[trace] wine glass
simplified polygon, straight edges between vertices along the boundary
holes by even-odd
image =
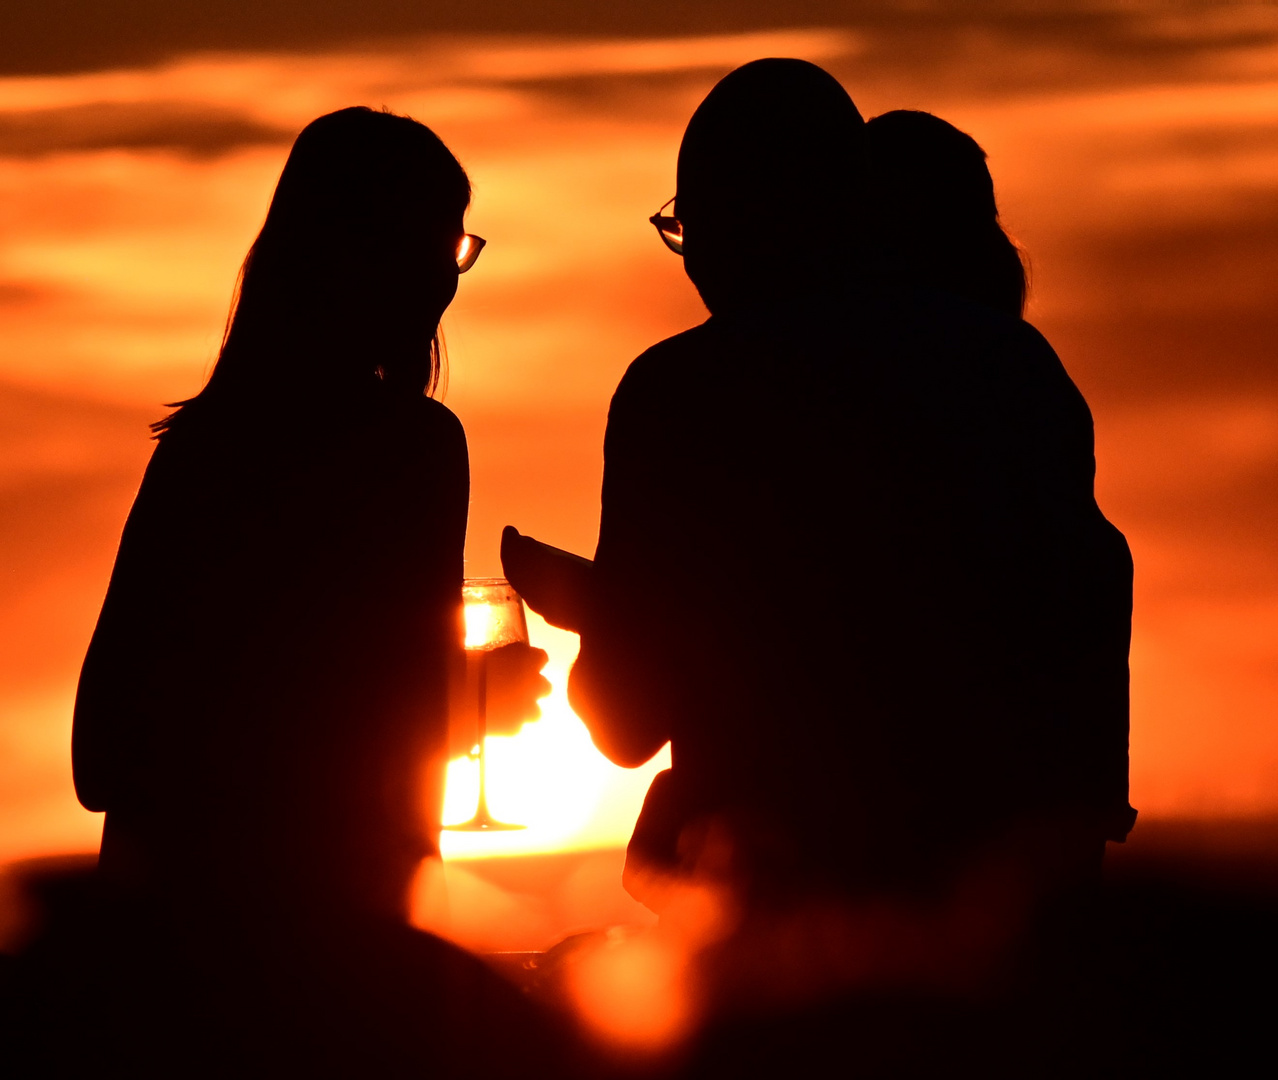
[[[485,748],[487,733],[487,655],[496,649],[515,643],[527,644],[529,640],[522,600],[505,578],[467,578],[463,583],[462,595],[466,650],[475,655],[478,665],[477,726],[476,753],[479,769],[479,789],[476,811],[469,821],[442,827],[452,831],[506,831],[521,830],[526,826],[501,822],[492,816],[487,805]]]

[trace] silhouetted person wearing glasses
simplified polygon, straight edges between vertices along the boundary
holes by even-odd
[[[466,173],[431,130],[407,118],[356,107],[318,118],[298,136],[245,266],[221,353],[207,386],[156,427],[158,443],[125,528],[109,589],[80,677],[72,749],[77,794],[88,809],[107,812],[97,884],[91,902],[63,915],[20,961],[17,1028],[34,1075],[225,1076],[456,1076],[563,1070],[553,1042],[518,995],[474,958],[406,925],[410,885],[421,860],[434,852],[441,810],[449,680],[461,658],[460,597],[469,482],[465,437],[455,416],[428,395],[439,374],[438,322],[483,242],[463,231],[470,190]]]
[[[534,609],[582,634],[570,695],[600,749],[618,764],[640,765],[669,739],[674,767],[655,782],[631,843],[627,887],[659,909],[668,883],[706,867],[764,905],[788,895],[936,895],[976,866],[1003,865],[1033,889],[1095,876],[1105,841],[1127,833],[1126,671],[1131,571],[1125,545],[1095,505],[1091,415],[1054,353],[1001,292],[992,304],[947,291],[941,270],[910,276],[948,242],[925,229],[911,238],[909,193],[893,203],[870,171],[865,124],[842,87],[822,70],[796,60],[758,60],[722,80],[692,116],[680,150],[674,216],[653,218],[712,313],[707,323],[655,346],[632,364],[613,398],[607,427],[600,535],[593,567],[508,530],[503,551],[507,573]],[[893,229],[912,239],[891,250]]]

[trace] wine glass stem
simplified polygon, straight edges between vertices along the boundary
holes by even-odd
[[[485,819],[489,816],[486,794],[486,726],[487,686],[487,651],[480,651],[478,659],[477,728],[478,762],[479,768],[479,788],[476,814],[476,818]]]

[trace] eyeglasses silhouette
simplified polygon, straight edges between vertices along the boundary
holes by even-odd
[[[486,244],[486,240],[476,235],[470,234],[464,234],[458,245],[456,256],[459,273],[464,273],[472,267]]]
[[[661,213],[676,200],[672,197],[658,212],[649,218],[650,223],[656,228],[660,237],[665,245],[676,254],[682,256],[684,240],[683,235],[683,226],[679,218]]]

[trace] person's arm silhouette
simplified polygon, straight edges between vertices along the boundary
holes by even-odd
[[[618,619],[625,623],[628,604],[617,602],[616,590],[606,586],[593,561],[520,534],[512,525],[504,528],[501,550],[504,573],[531,609],[553,626],[583,635],[583,648],[589,657],[584,668],[575,665],[570,690],[573,707],[585,721],[598,748],[614,763],[634,767],[649,759],[669,737],[664,725],[647,723],[660,712],[624,709],[623,701],[630,696],[623,686],[645,678],[642,664],[638,664],[633,642],[628,645],[626,627],[615,625]]]
[[[605,439],[605,462],[599,540],[590,571],[590,585],[581,628],[581,646],[569,680],[569,703],[586,724],[598,749],[615,764],[633,768],[649,760],[669,739],[674,718],[697,708],[688,693],[688,669],[696,667],[700,657],[696,616],[688,610],[682,570],[681,507],[670,502],[665,485],[665,461],[660,418],[664,387],[651,366],[640,359],[633,364],[612,399]]]

